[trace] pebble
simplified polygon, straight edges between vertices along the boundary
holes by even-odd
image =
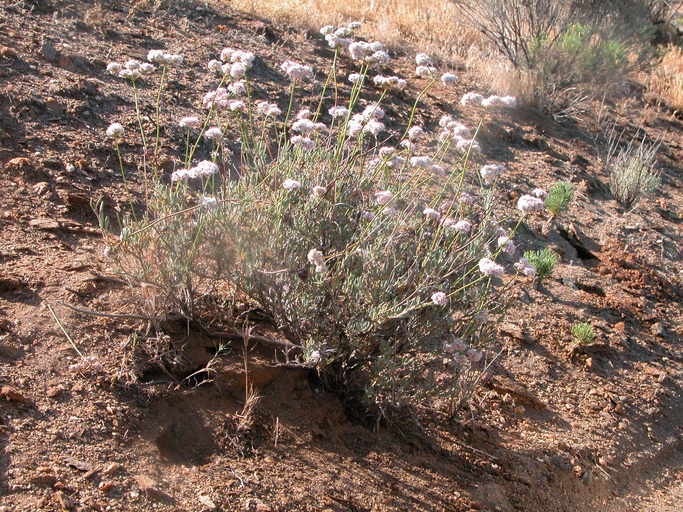
[[[121,464],[120,464],[116,462],[112,462],[103,470],[103,474],[109,476],[113,475],[117,472],[122,468]]]

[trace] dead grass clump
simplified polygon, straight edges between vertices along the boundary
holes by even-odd
[[[670,45],[667,49],[660,61],[654,68],[646,81],[648,86],[648,93],[656,103],[663,103],[676,113],[683,112],[683,49],[677,46]]]
[[[305,2],[289,0],[232,0],[230,6],[281,23],[317,32],[322,26],[357,20],[364,23],[359,35],[378,40],[394,50],[402,50],[408,45],[419,51],[427,52],[445,61],[449,61],[456,57],[464,57],[467,49],[476,44],[481,44],[481,37],[476,28],[463,22],[458,5],[453,2],[432,0],[349,0],[342,2],[331,0],[312,0]]]

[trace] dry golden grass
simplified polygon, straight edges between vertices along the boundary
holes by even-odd
[[[683,111],[683,49],[673,45],[668,47],[667,51],[662,58],[658,65],[656,65],[650,74],[647,81],[649,94],[653,96],[656,101],[660,101],[679,113]]]
[[[344,23],[357,20],[364,22],[360,34],[380,41],[394,49],[400,49],[410,44],[412,50],[425,51],[448,62],[458,57],[464,57],[471,46],[480,43],[480,35],[471,27],[466,26],[458,15],[458,10],[455,4],[446,0],[346,0],[342,2],[336,0],[229,0],[229,4],[233,7],[277,22],[314,31],[318,31],[323,25]]]

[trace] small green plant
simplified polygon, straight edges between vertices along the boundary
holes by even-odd
[[[567,209],[574,195],[574,186],[568,182],[559,182],[552,186],[545,200],[545,206],[551,213],[553,217],[557,217],[561,213]]]
[[[572,326],[571,331],[573,337],[578,343],[585,344],[589,344],[593,342],[595,338],[595,333],[593,328],[591,324],[586,322],[580,322]]]
[[[528,251],[524,253],[524,257],[536,270],[536,280],[541,281],[553,274],[552,273],[554,268],[558,262],[558,258],[556,254],[548,248],[536,251]]]
[[[627,210],[633,209],[643,197],[652,194],[659,188],[661,181],[659,173],[655,168],[656,162],[656,156],[660,146],[659,142],[647,142],[644,134],[642,139],[633,139],[624,147],[620,147],[620,143],[623,133],[617,136],[613,127],[608,136],[608,148],[604,160],[604,164],[609,173],[609,186],[614,198]]]

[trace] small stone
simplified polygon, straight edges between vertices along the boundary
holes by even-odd
[[[588,368],[592,369],[594,365],[594,360],[592,357],[588,357],[585,363]]]
[[[203,495],[199,495],[198,497],[198,501],[208,509],[213,510],[217,508],[216,504],[212,501],[210,497]]]
[[[28,400],[20,393],[15,389],[10,386],[5,385],[0,388],[0,397],[1,397],[9,401],[20,402],[28,402]]]
[[[17,54],[16,51],[11,48],[4,46],[0,46],[0,57],[9,59],[13,59],[17,58]]]
[[[35,195],[42,196],[49,192],[49,184],[46,182],[39,182],[34,185],[32,189]]]
[[[48,468],[38,468],[37,473],[30,477],[29,482],[33,485],[43,487],[52,487],[58,480],[56,476],[49,471],[52,471]]]
[[[103,481],[98,485],[98,489],[103,493],[109,493],[113,488],[115,484],[111,481]]]
[[[112,462],[103,470],[103,474],[109,476],[111,476],[118,472],[122,467],[122,465],[116,462]]]
[[[515,414],[520,416],[525,414],[526,410],[524,406],[522,405],[516,405],[513,410]]]
[[[656,322],[651,326],[650,331],[653,336],[662,337],[666,336],[665,335],[665,330],[664,326],[662,322]]]
[[[53,62],[58,59],[59,53],[53,43],[48,39],[44,39],[42,44],[41,51],[42,56],[48,60],[48,61]]]
[[[64,390],[64,388],[60,386],[53,386],[48,388],[47,392],[47,396],[50,398],[55,398],[59,396]]]

